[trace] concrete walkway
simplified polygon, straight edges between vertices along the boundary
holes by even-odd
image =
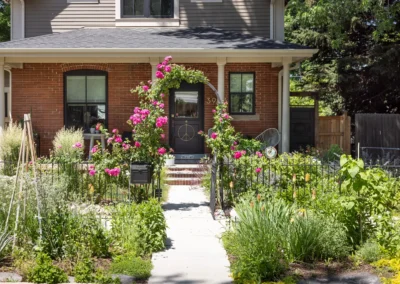
[[[232,279],[229,276],[229,262],[225,251],[219,238],[223,231],[223,227],[221,223],[213,220],[210,211],[207,200],[202,189],[191,189],[190,186],[170,186],[168,202],[164,204],[165,215],[168,227],[167,234],[167,248],[164,252],[158,253],[153,255],[153,260],[154,268],[152,272],[152,276],[149,280],[149,284],[168,283],[182,283],[195,284],[199,283],[218,284],[232,283]]]

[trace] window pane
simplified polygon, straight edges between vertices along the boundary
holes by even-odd
[[[150,0],[150,14],[151,16],[160,17],[171,17],[172,15],[172,6],[173,0]]]
[[[241,92],[241,74],[230,74],[230,92]]]
[[[106,100],[106,77],[104,76],[88,76],[87,79],[87,102],[90,103],[99,102],[104,103]]]
[[[231,112],[234,113],[252,113],[253,111],[253,94],[231,94],[230,100]]]
[[[85,102],[86,99],[85,94],[85,76],[68,76],[67,79],[67,102]]]
[[[144,16],[144,0],[134,0],[134,15],[137,16]]]
[[[197,118],[198,116],[198,92],[194,91],[195,92],[176,92],[175,95],[175,109],[176,117],[179,118]]]
[[[129,16],[133,16],[133,4],[134,0],[123,0],[123,15]]]
[[[87,117],[85,122],[88,128],[100,122],[101,123],[106,124],[106,106],[104,105],[99,105],[89,104],[91,105],[87,105],[86,112],[87,110]]]
[[[69,127],[80,128],[84,128],[84,112],[85,106],[83,105],[67,105],[66,118],[66,126]]]
[[[242,92],[253,92],[254,86],[254,75],[252,74],[242,74]]]

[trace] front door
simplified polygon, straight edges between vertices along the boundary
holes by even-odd
[[[198,84],[190,84],[182,81],[180,89],[174,89],[170,91],[170,146],[174,149],[176,154],[204,154],[204,138],[197,133],[201,130],[203,130],[204,120],[204,85],[200,83]]]

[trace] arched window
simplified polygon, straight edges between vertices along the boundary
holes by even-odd
[[[106,71],[92,70],[77,70],[64,73],[64,86],[65,116],[65,126],[68,127],[83,128],[85,132],[89,132],[90,128],[98,123],[101,123],[107,126],[107,111],[108,75]]]

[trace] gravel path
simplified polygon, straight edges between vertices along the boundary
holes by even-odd
[[[149,284],[168,283],[182,283],[195,284],[199,283],[220,284],[232,283],[232,279],[229,276],[229,262],[225,251],[219,238],[223,230],[223,224],[213,220],[203,189],[192,189],[188,186],[170,186],[168,202],[164,204],[165,215],[168,227],[167,234],[167,250],[153,255],[153,260],[154,268],[152,272],[152,276],[149,280]]]

